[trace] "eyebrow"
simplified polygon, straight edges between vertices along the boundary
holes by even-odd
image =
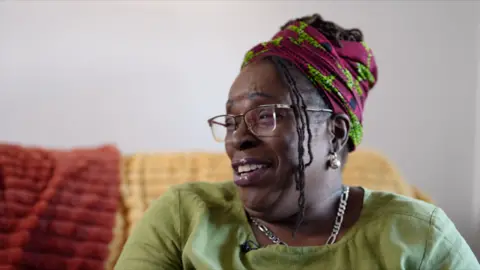
[[[251,91],[253,92],[249,92],[247,96],[250,99],[255,99],[253,98],[257,97],[274,98],[274,96],[261,92],[255,91]],[[233,100],[229,99],[228,99],[226,103],[227,108],[228,107],[233,106],[234,102]]]

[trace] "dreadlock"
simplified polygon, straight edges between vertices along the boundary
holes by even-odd
[[[313,162],[312,148],[311,150],[312,132],[310,126],[310,120],[307,112],[304,98],[301,89],[297,89],[297,84],[294,78],[288,69],[284,61],[279,61],[273,60],[281,72],[290,90],[290,96],[292,101],[294,116],[296,120],[296,130],[298,134],[298,167],[295,176],[295,180],[296,188],[299,192],[298,203],[299,211],[293,236],[294,237],[304,218],[305,212],[305,169]],[[319,14],[311,15],[291,20],[281,27],[281,31],[293,22],[302,21],[315,28],[320,32],[336,47],[341,47],[341,41],[354,41],[359,42],[363,41],[363,33],[358,29],[345,29],[333,22],[324,20]],[[305,149],[304,144],[306,138],[307,144],[308,162],[304,162]],[[323,92],[317,91],[325,102],[328,102]],[[326,105],[331,108],[331,104]],[[307,138],[304,137],[307,133]]]

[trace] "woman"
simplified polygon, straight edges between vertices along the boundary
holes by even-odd
[[[362,114],[367,95],[376,82],[377,67],[371,50],[365,45],[361,31],[356,29],[346,30],[331,22],[324,21],[318,14],[290,21],[269,41],[258,45],[247,53],[240,73],[231,87],[226,107],[226,114],[209,119],[215,139],[223,141],[234,171],[234,181],[223,183],[194,183],[173,187],[150,206],[128,240],[117,264],[116,269],[321,269],[480,269],[479,265],[471,250],[444,212],[435,206],[398,195],[342,185],[341,170],[349,151],[355,150],[362,138]]]

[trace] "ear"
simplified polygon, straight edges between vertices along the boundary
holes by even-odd
[[[331,117],[330,122],[330,132],[332,136],[332,142],[333,150],[336,152],[340,151],[347,144],[349,136],[349,132],[351,127],[351,123],[348,116],[344,114],[336,114]]]

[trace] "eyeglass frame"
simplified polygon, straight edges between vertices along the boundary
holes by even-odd
[[[253,135],[258,136],[252,129],[245,120],[245,114],[246,114],[253,110],[264,107],[272,107],[272,105],[274,109],[280,108],[281,109],[294,109],[294,105],[282,104],[263,104],[248,110],[244,113],[235,115],[229,114],[217,115],[208,119],[207,121],[211,130],[213,136],[216,141],[218,141],[214,133],[212,126],[214,122],[213,120],[219,117],[233,117],[233,118],[235,122],[235,129],[232,131],[234,132],[238,129],[239,123],[242,123],[235,120],[239,117],[241,117],[247,128]],[[316,109],[308,108],[307,106],[306,110],[308,111],[315,112],[322,112],[333,113],[333,110],[324,108],[325,109]],[[276,129],[277,125],[276,124],[273,130],[272,128],[272,132]],[[276,122],[276,117],[275,120]]]

